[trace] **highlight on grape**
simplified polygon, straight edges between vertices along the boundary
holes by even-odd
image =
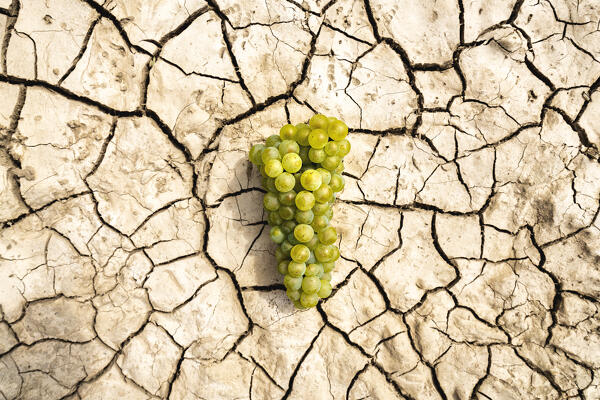
[[[263,205],[268,214],[271,240],[278,245],[275,252],[278,263],[278,272],[284,276],[283,281],[289,298],[297,308],[304,309],[316,306],[319,299],[327,298],[331,293],[331,274],[340,255],[339,248],[334,244],[337,240],[337,230],[330,224],[333,216],[332,207],[338,193],[344,189],[343,158],[350,152],[351,144],[347,139],[348,127],[344,122],[332,117],[316,114],[310,120],[308,124],[300,123],[296,125],[286,124],[280,130],[279,134],[268,137],[264,144],[255,144],[249,151],[249,160],[259,168],[262,176],[262,185],[266,192],[263,198]]]

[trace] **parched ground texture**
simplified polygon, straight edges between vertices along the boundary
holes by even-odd
[[[593,0],[266,0],[12,0],[0,0],[0,399],[600,399],[600,78],[600,2]],[[316,111],[347,121],[353,148],[345,168],[346,188],[334,208],[342,255],[333,279],[334,293],[316,309],[298,313],[286,298],[276,267],[262,209],[259,173],[247,163],[247,149],[285,124],[305,121]]]

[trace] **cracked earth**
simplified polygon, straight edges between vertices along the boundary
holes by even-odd
[[[600,4],[593,0],[397,0],[152,0],[0,0],[0,399],[536,399],[600,399],[600,117]],[[345,168],[346,188],[333,211],[342,257],[333,276],[334,294],[315,309],[298,313],[287,300],[265,226],[259,173],[247,161],[247,149],[287,124],[305,121],[316,111],[347,121],[353,148]]]

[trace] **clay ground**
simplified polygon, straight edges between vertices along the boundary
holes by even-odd
[[[242,0],[0,0],[0,399],[480,399],[600,399],[600,162],[600,4],[594,0]],[[333,276],[334,293],[316,309],[298,313],[287,299],[275,263],[262,208],[259,173],[247,162],[247,149],[288,123],[304,122],[316,111],[347,121],[353,148],[345,167],[346,188],[334,207],[342,258]]]

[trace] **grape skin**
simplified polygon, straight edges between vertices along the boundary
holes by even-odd
[[[270,239],[277,245],[275,252],[278,273],[282,274],[287,296],[298,309],[307,309],[315,306],[319,300],[329,297],[332,293],[331,274],[340,255],[339,248],[334,245],[337,240],[337,230],[330,224],[333,215],[332,206],[338,193],[344,188],[344,179],[341,174],[344,169],[343,159],[351,151],[351,145],[347,138],[348,128],[346,124],[334,117],[316,114],[307,123],[287,124],[279,129],[279,134],[269,136],[264,144],[254,144],[249,151],[249,160],[261,170],[262,185],[266,192],[263,198],[263,205],[267,213]]]

